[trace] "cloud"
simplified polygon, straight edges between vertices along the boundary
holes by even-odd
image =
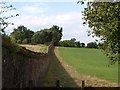
[[[37,6],[25,6],[20,9],[22,10],[29,13],[36,14],[44,13],[45,11],[46,10],[42,8]]]
[[[16,24],[14,26],[10,26],[7,32],[9,33],[12,32],[10,29],[15,28],[20,25],[23,25],[30,29],[34,31],[37,31],[44,28],[49,28],[53,26],[51,25],[57,25],[63,28],[63,36],[62,40],[73,38],[75,38],[79,41],[80,40],[82,42],[88,42],[92,40],[94,40],[94,39],[90,37],[88,38],[86,30],[87,30],[87,27],[84,27],[82,24],[82,14],[79,12],[67,12],[63,14],[50,15],[48,16],[40,16],[26,15],[28,14],[20,16],[13,19],[11,19],[11,23],[12,22]]]
[[[9,2],[77,2],[79,0],[9,0]]]
[[[81,13],[79,12],[70,12],[62,14],[61,14],[49,16],[45,16],[45,17],[41,19],[43,19],[43,23],[44,25],[51,24],[55,24],[64,25],[68,25],[76,23],[80,23],[81,24],[82,23],[81,18]]]
[[[46,26],[52,24],[67,25],[69,25],[77,23],[82,24],[81,18],[81,14],[78,12],[71,12],[69,13],[61,14],[49,16],[39,16],[41,17],[37,16],[30,15],[28,16],[29,15],[24,15],[19,17],[20,19],[17,18],[17,19],[13,21],[17,24],[23,24],[29,26],[27,25],[32,26],[41,26],[39,25],[44,26]]]
[[[75,2],[75,3],[79,1],[80,0],[9,0],[9,3],[10,2]],[[85,0],[85,2],[111,2],[115,1],[119,2],[120,0]],[[8,0],[5,0],[7,1],[8,1]]]
[[[80,19],[81,15],[79,12],[70,12],[68,13],[55,15],[47,16],[37,16],[29,15],[25,14],[27,15],[21,15],[23,16],[19,15],[21,16],[14,18],[11,19],[11,22],[15,23],[15,26],[22,25],[24,25],[34,30],[34,28],[38,29],[39,31],[40,27],[44,27],[56,24],[61,26],[68,27],[77,23],[80,23],[78,24],[82,23]]]

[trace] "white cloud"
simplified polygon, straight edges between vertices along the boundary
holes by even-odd
[[[9,0],[9,2],[77,2],[79,0]]]
[[[10,2],[75,2],[75,3],[79,1],[80,0],[9,0],[9,3]],[[84,0],[87,2],[111,2],[115,1],[119,2],[120,0]],[[8,0],[5,0],[7,1],[8,1]]]
[[[43,19],[43,23],[44,25],[49,24],[57,24],[64,25],[68,25],[76,23],[82,23],[81,20],[81,14],[78,12],[71,12],[69,13],[61,14],[50,16],[46,16],[43,18],[41,19]]]
[[[62,26],[69,27],[69,25],[73,25],[77,23],[80,23],[78,24],[82,23],[80,19],[81,19],[81,14],[78,12],[71,12],[69,13],[61,14],[49,16],[42,16],[38,17],[40,16],[26,15],[21,15],[23,16],[19,15],[21,16],[14,18],[11,19],[11,22],[15,23],[15,26],[22,25],[24,25],[34,30],[34,29],[36,26],[39,30],[40,28],[41,27],[46,26],[44,27],[56,24]]]
[[[6,32],[10,33],[11,31],[10,29],[14,28],[20,25],[23,25],[30,29],[35,31],[39,30],[43,28],[49,28],[53,26],[51,25],[57,25],[61,27],[63,27],[63,40],[72,38],[73,37],[82,42],[89,42],[90,40],[94,40],[94,39],[89,37],[88,39],[86,31],[88,29],[82,25],[82,20],[81,18],[82,16],[80,12],[67,12],[69,13],[65,12],[67,13],[62,14],[47,16],[42,16],[38,17],[40,16],[26,15],[20,16],[13,19],[12,18],[12,22],[16,23],[15,24],[15,26],[10,26],[8,31]]]
[[[33,14],[40,13],[44,13],[45,11],[46,10],[42,8],[37,6],[25,6],[21,8],[21,10],[25,10],[23,11],[31,13]]]

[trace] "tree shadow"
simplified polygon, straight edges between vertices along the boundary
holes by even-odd
[[[43,86],[48,87],[53,87],[57,85],[55,84],[57,80],[60,80],[60,85],[63,87],[78,87],[78,86],[75,82],[74,80],[64,68],[59,61],[59,60],[55,54],[54,50],[53,48],[50,52],[49,57],[50,63],[47,74],[46,75],[44,80],[43,81]]]

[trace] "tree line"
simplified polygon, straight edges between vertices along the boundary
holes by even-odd
[[[21,26],[17,26],[19,27],[13,29],[13,31],[10,35],[11,41],[19,44],[44,44],[48,45],[52,42],[53,42],[55,46],[70,47],[86,48],[100,48],[100,44],[98,44],[95,42],[91,42],[87,43],[87,46],[85,46],[85,43],[80,43],[80,41],[76,41],[76,39],[75,38],[71,38],[71,40],[65,40],[61,41],[62,35],[62,28],[56,25],[53,25],[51,28],[47,29],[42,29],[39,31],[35,32],[22,25]]]
[[[85,43],[80,43],[80,41],[76,41],[76,39],[74,38],[69,39],[71,40],[64,40],[59,42],[59,46],[64,47],[71,47],[84,48],[89,48],[102,49],[103,44],[102,43],[98,43],[98,44],[95,42],[90,42],[85,45]]]
[[[16,43],[21,44],[49,44],[51,41],[55,44],[53,45],[58,45],[58,44],[62,37],[62,27],[56,26],[58,25],[53,25],[51,28],[47,29],[43,29],[39,31],[35,32],[22,25],[20,26],[19,26],[13,30],[13,31],[10,35],[11,40]]]

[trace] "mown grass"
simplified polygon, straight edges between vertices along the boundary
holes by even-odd
[[[102,50],[98,49],[94,49],[80,48],[73,48],[59,47],[60,55],[63,59],[65,62],[66,63],[73,67],[77,72],[82,73],[86,75],[91,75],[89,76],[95,77],[117,83],[118,79],[118,66],[117,62],[116,64],[109,67],[108,68],[109,60],[104,54]]]
[[[30,45],[20,44],[20,46],[24,47],[29,50],[40,53],[47,53],[48,46],[40,44],[36,45]]]

